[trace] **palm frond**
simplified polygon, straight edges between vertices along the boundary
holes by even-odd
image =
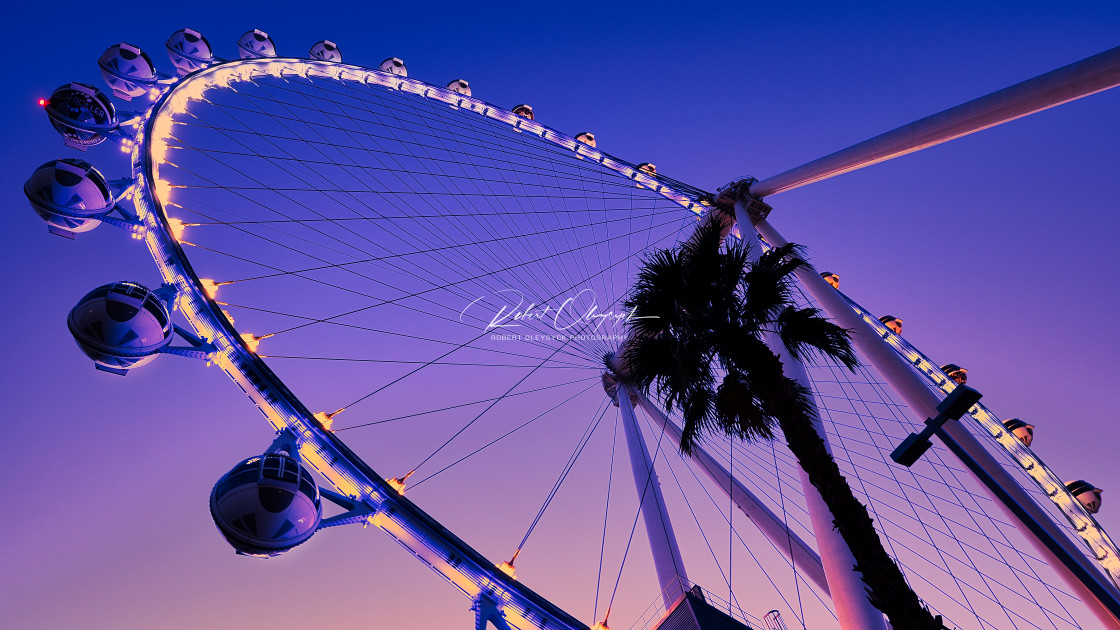
[[[723,223],[716,217],[701,217],[701,223],[697,227],[691,238],[682,243],[680,247],[680,256],[687,261],[698,268],[703,268],[711,264],[720,254],[720,247],[722,239]],[[713,209],[708,212],[720,212],[719,210]]]
[[[742,278],[745,296],[742,313],[744,325],[753,326],[763,325],[777,317],[778,313],[792,302],[792,292],[793,272],[807,264],[801,257],[801,246],[788,243],[780,247],[773,248],[763,253]]]
[[[888,616],[894,627],[932,629],[941,625],[923,607],[883,548],[866,510],[853,495],[815,426],[816,408],[809,388],[785,375],[781,359],[765,342],[773,328],[794,359],[809,362],[819,355],[854,369],[857,362],[846,330],[825,319],[816,308],[796,308],[792,294],[793,274],[806,264],[797,245],[785,245],[765,252],[753,266],[746,248],[732,244],[721,250],[719,223],[712,221],[678,249],[657,252],[645,260],[627,305],[639,314],[656,315],[657,320],[632,320],[630,337],[623,350],[625,369],[618,375],[647,392],[653,388],[668,411],[679,409],[684,418],[680,450],[688,455],[705,433],[720,433],[743,440],[774,439],[776,424],[812,484],[820,491],[855,559],[874,605]]]
[[[772,269],[781,276],[788,277],[799,269],[808,265],[804,252],[804,247],[795,243],[788,243],[769,249],[761,255],[756,265]]]
[[[680,451],[687,455],[691,454],[700,437],[713,429],[714,421],[715,393],[709,388],[697,388],[692,394],[682,401],[680,408],[684,419],[680,444]]]
[[[854,370],[859,364],[851,345],[850,332],[825,318],[818,309],[788,306],[779,314],[776,324],[780,338],[792,357],[797,360],[815,365],[820,356],[837,362],[850,370]]]
[[[746,441],[761,440],[771,440],[775,437],[774,430],[777,420],[763,411],[752,387],[746,382],[734,375],[730,375],[724,378],[717,391],[715,414],[715,423],[722,432]]]
[[[755,264],[743,277],[744,298],[740,315],[745,326],[758,327],[774,319],[792,300],[792,291],[788,280],[772,268]]]
[[[769,371],[780,371],[781,366],[778,358],[765,342],[762,331],[756,328],[752,329],[744,327],[732,327],[722,331],[715,344],[720,350],[718,357],[721,366],[729,373],[742,373],[747,380],[753,374]]]
[[[632,291],[624,303],[627,309],[634,311],[635,318],[629,321],[632,333],[644,337],[652,337],[674,326],[680,316],[678,304],[679,297],[684,291],[684,276],[682,264],[679,256],[675,250],[660,250],[644,259]]]
[[[642,338],[640,342],[628,344],[623,350],[622,357],[627,369],[626,377],[642,390],[648,390],[657,379],[667,377],[674,368],[675,354],[679,345],[677,340],[668,334],[662,334],[654,337]]]

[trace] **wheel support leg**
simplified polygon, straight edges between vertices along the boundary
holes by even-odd
[[[620,383],[614,398],[620,409],[637,492],[641,505],[641,511],[649,540],[659,583],[666,610],[684,593],[688,579],[672,525],[665,504],[659,481],[635,415],[629,387]]]

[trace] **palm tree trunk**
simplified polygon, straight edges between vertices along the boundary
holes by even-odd
[[[812,485],[816,487],[834,517],[834,524],[849,547],[857,563],[855,569],[859,571],[869,591],[869,599],[874,606],[885,614],[895,630],[940,630],[944,627],[939,616],[935,618],[923,605],[907,584],[901,571],[885,550],[866,508],[855,496],[811,421],[797,404],[799,385],[782,375],[762,390],[771,393],[766,402],[774,409],[789,448],[807,474]]]

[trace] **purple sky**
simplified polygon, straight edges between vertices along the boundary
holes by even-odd
[[[215,11],[134,9],[59,18],[54,7],[29,3],[6,12],[13,45],[4,108],[3,200],[11,215],[0,246],[7,362],[0,383],[0,414],[10,448],[2,496],[7,509],[0,540],[0,626],[24,629],[91,628],[305,627],[310,624],[360,623],[370,627],[432,628],[471,623],[467,602],[380,533],[333,529],[279,560],[256,562],[234,557],[214,530],[205,503],[210,487],[232,464],[265,448],[270,436],[258,413],[219,370],[169,357],[124,379],[94,371],[65,330],[64,315],[85,290],[121,278],[156,284],[158,276],[144,248],[107,227],[72,242],[49,235],[23,199],[22,183],[39,163],[77,154],[64,148],[34,101],[71,79],[101,85],[95,61],[106,46],[123,40],[141,46],[167,71],[163,40],[183,25],[202,31],[223,55],[233,56],[236,36],[256,26],[271,33],[282,54],[299,55],[322,37],[337,41],[348,62],[373,66],[389,55],[404,58],[413,77],[438,83],[461,74],[482,98],[498,104],[532,103],[541,122],[570,133],[591,129],[603,149],[633,162],[653,161],[664,174],[710,190],[740,175],[767,176],[934,112],[1117,45],[1120,5],[1098,1],[1060,10],[1051,2],[977,8],[970,3],[934,8],[739,5],[701,7],[651,3],[606,10],[601,2],[584,5],[453,5],[412,9],[331,6],[306,16],[307,4]],[[960,363],[993,412],[1037,424],[1035,450],[1065,479],[1084,478],[1106,490],[1100,524],[1120,533],[1115,433],[1119,341],[1108,325],[1118,307],[1114,236],[1120,232],[1115,187],[1120,160],[1120,91],[1111,91],[881,165],[774,197],[771,221],[789,239],[806,245],[816,266],[840,273],[844,291],[872,310],[904,317],[907,338],[937,362]],[[500,503],[502,480],[478,479],[478,494],[449,509],[489,516],[480,503]],[[111,178],[124,176],[123,163],[106,150],[87,156]],[[594,574],[549,576],[550,589],[583,584]],[[526,472],[550,484],[555,470]],[[591,623],[589,602],[572,613]],[[652,602],[652,590],[633,597]]]

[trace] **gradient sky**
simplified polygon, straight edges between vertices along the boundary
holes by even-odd
[[[1077,3],[1073,8],[1038,2],[901,7],[898,2],[839,7],[836,3],[603,4],[463,3],[408,8],[386,4],[294,3],[126,8],[68,7],[29,2],[5,10],[11,47],[4,102],[3,203],[10,221],[0,235],[5,367],[0,378],[0,417],[9,447],[1,496],[6,509],[0,535],[0,626],[19,629],[98,628],[303,627],[326,624],[411,628],[468,627],[468,602],[380,533],[335,529],[283,558],[263,563],[234,557],[215,531],[205,505],[210,486],[230,465],[265,448],[270,435],[256,410],[220,371],[170,356],[124,379],[95,371],[65,331],[65,313],[86,290],[117,279],[159,282],[145,248],[106,227],[73,242],[49,235],[22,195],[22,182],[44,161],[77,155],[63,146],[34,101],[73,79],[101,85],[95,60],[108,45],[125,41],[141,46],[167,71],[163,41],[185,25],[205,33],[220,55],[234,56],[236,36],[255,27],[272,34],[282,54],[298,56],[320,38],[338,42],[347,62],[373,66],[388,56],[402,57],[414,77],[440,84],[457,75],[469,79],[477,97],[499,104],[532,103],[541,122],[570,133],[592,129],[604,150],[709,190],[741,175],[767,176],[932,113],[1120,44],[1120,5],[1114,2]],[[1120,164],[1120,90],[1110,91],[875,167],[773,197],[771,221],[789,239],[807,245],[815,265],[840,273],[843,290],[866,307],[905,318],[906,337],[936,361],[964,365],[991,410],[1004,417],[1019,416],[1037,425],[1035,449],[1064,479],[1084,478],[1106,490],[1100,523],[1120,533],[1120,474],[1115,463],[1119,342],[1110,325],[1119,306],[1115,239],[1120,230],[1116,185]],[[479,480],[479,492],[500,495],[500,481]],[[595,576],[560,576],[575,584]],[[590,610],[571,611],[589,623]],[[464,501],[461,510],[487,511]]]

